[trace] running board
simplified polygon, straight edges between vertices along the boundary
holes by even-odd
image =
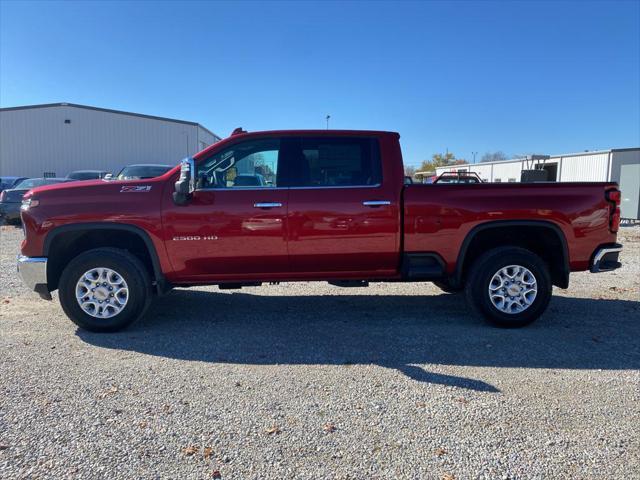
[[[333,281],[328,281],[327,283],[334,286],[346,288],[363,287],[368,287],[370,282],[362,280],[335,280]]]
[[[219,289],[222,290],[227,290],[240,289],[244,287],[252,287],[261,286],[263,282],[244,282],[242,283],[224,283],[218,284]]]

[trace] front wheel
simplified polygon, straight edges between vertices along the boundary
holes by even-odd
[[[532,323],[547,309],[552,293],[552,285],[547,265],[541,258],[528,250],[517,247],[500,247],[488,251],[476,260],[471,267],[466,286],[466,295],[469,302],[488,320],[501,327],[521,327]]]
[[[63,271],[58,285],[60,302],[64,311],[70,319],[80,327],[93,332],[111,332],[123,329],[142,315],[150,303],[151,295],[151,287],[149,275],[139,259],[126,251],[113,248],[99,248],[84,252],[72,260]]]

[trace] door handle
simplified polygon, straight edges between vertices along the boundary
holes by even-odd
[[[364,201],[361,203],[365,206],[372,207],[386,206],[391,205],[391,201],[381,200],[371,200],[369,201]]]
[[[278,202],[259,202],[254,204],[254,208],[262,208],[267,209],[271,208],[282,207],[282,203]]]

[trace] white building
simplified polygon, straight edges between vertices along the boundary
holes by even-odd
[[[175,165],[184,157],[191,155],[221,139],[199,123],[66,103],[0,108],[0,176],[21,176],[32,177],[53,176],[62,177],[75,170],[102,170],[116,173],[127,164],[148,163]]]
[[[546,181],[565,182],[605,182],[610,181],[619,183],[622,192],[621,217],[632,219],[640,219],[640,148],[627,148],[549,156],[546,160],[513,159],[505,161],[449,166],[435,169],[437,175],[450,171],[468,171],[477,173],[485,182],[520,182],[522,170],[547,170]]]

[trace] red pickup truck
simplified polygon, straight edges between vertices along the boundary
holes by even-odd
[[[154,296],[163,294],[175,286],[218,285],[222,290],[282,281],[327,281],[335,285],[365,287],[370,282],[433,282],[449,293],[465,290],[467,299],[481,314],[502,327],[524,326],[539,317],[546,309],[554,286],[568,288],[570,271],[604,271],[619,268],[618,255],[623,247],[615,242],[620,219],[620,193],[615,183],[460,184],[406,185],[398,133],[373,131],[277,131],[248,133],[238,129],[228,138],[213,145],[158,178],[123,181],[99,180],[35,188],[24,196],[21,214],[25,232],[17,267],[25,283],[44,298],[51,299],[50,292],[57,289],[64,312],[80,327],[94,331],[116,331],[142,316]]]

